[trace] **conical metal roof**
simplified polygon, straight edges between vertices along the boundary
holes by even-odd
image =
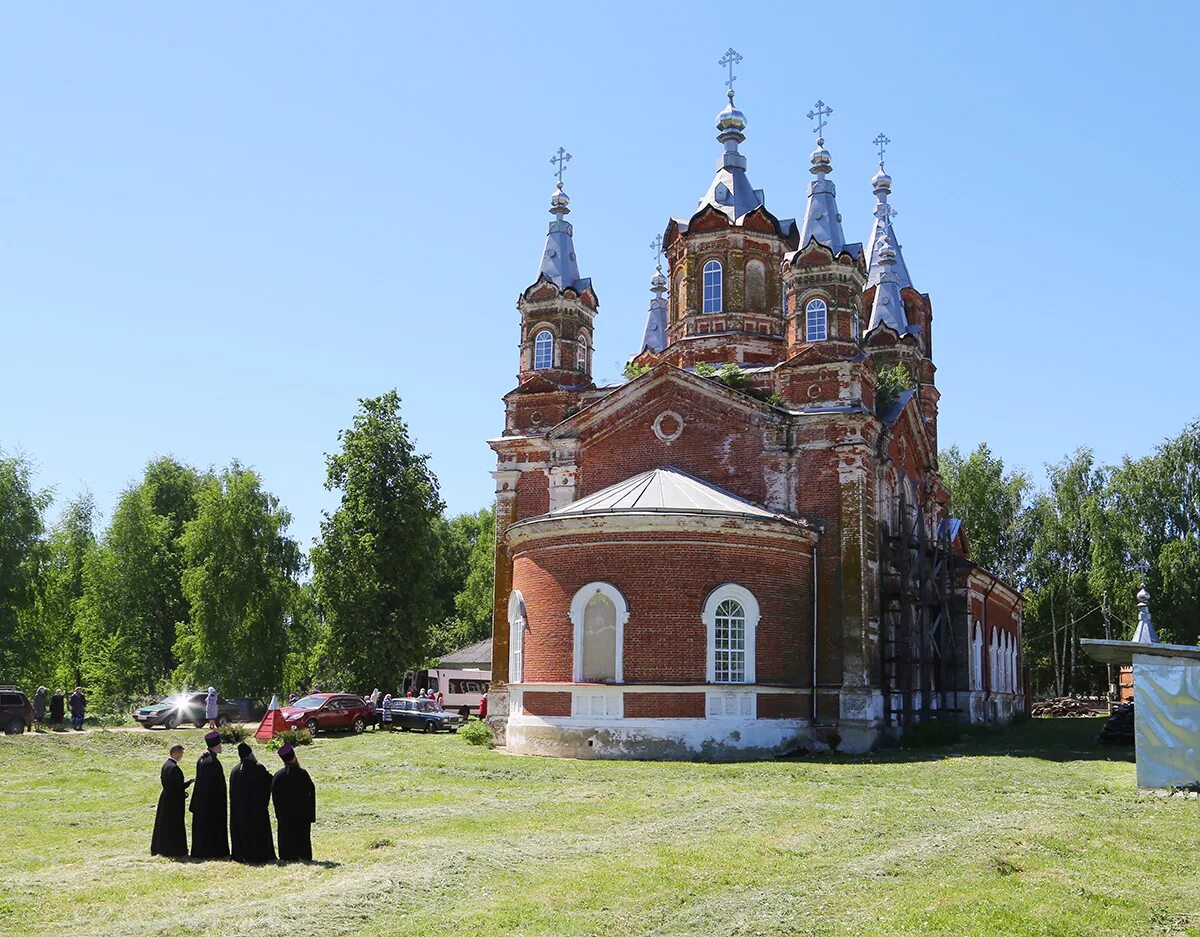
[[[606,513],[683,513],[745,516],[768,519],[783,519],[772,512],[674,468],[658,468],[632,477],[549,513],[550,518]]]

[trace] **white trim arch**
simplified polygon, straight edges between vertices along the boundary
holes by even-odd
[[[719,260],[711,259],[704,264],[702,271],[702,310],[704,314],[719,313],[723,311],[723,266]]]
[[[533,370],[551,369],[555,365],[556,339],[553,331],[547,328],[543,328],[536,333],[533,341],[532,364]]]
[[[623,683],[623,650],[625,625],[629,617],[628,604],[622,593],[610,583],[602,581],[593,581],[580,588],[572,599],[569,613],[573,628],[573,651],[572,678],[575,683],[583,683],[584,633],[585,612],[589,602],[599,594],[612,602],[616,613],[615,625],[616,629],[615,642],[614,683]]]
[[[527,622],[525,604],[522,593],[518,590],[513,590],[510,594],[508,602],[509,644],[509,660],[508,683],[523,683],[523,637]]]
[[[756,598],[747,588],[734,583],[724,583],[710,592],[703,607],[702,617],[706,627],[706,681],[711,684],[717,683],[717,627],[718,611],[727,599],[737,603],[742,607],[744,624],[742,653],[743,671],[741,680],[722,680],[719,685],[734,683],[753,684],[756,680],[756,632],[760,617],[760,609]]]
[[[971,690],[983,690],[983,635],[980,623],[976,620],[973,624],[971,642],[972,653]]]

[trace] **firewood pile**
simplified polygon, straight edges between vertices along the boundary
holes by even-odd
[[[1128,702],[1116,706],[1095,740],[1098,744],[1127,745],[1134,745],[1134,703]]]
[[[1086,701],[1068,697],[1043,700],[1034,704],[1031,709],[1031,714],[1035,717],[1079,717],[1096,715],[1095,711]]]

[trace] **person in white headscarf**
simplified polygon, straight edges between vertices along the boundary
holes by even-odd
[[[208,721],[209,728],[213,729],[217,729],[218,707],[218,695],[216,689],[211,686],[208,689],[205,702],[205,717]]]

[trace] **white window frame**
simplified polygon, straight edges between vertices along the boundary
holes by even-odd
[[[861,313],[856,309],[852,311],[851,328],[851,336],[854,341],[859,341],[861,338]]]
[[[551,369],[554,365],[555,341],[554,333],[548,329],[540,329],[535,336],[533,346],[532,366],[534,370]]]
[[[734,583],[725,583],[713,590],[707,598],[701,614],[706,628],[707,646],[706,679],[708,683],[723,686],[750,684],[756,683],[756,634],[760,616],[760,608],[756,598],[747,588]],[[736,683],[724,681],[718,683],[716,676],[716,617],[718,609],[725,600],[733,600],[741,604],[745,617],[743,680]]]
[[[983,690],[983,637],[980,623],[975,621],[971,632],[972,664],[972,690]]]
[[[509,667],[508,682],[519,684],[523,682],[523,636],[526,625],[526,617],[525,604],[522,593],[518,590],[513,590],[510,594],[508,605],[509,639]]]
[[[623,653],[625,625],[629,617],[628,604],[622,593],[610,583],[602,581],[592,581],[581,588],[575,593],[570,606],[570,617],[573,627],[573,655],[572,678],[574,683],[583,683],[583,659],[584,617],[587,604],[595,595],[600,594],[612,601],[616,611],[616,623],[614,683],[619,684],[624,683],[623,668]]]
[[[707,261],[703,267],[702,278],[703,287],[702,294],[702,312],[707,314],[723,312],[723,265],[716,259]]]
[[[823,341],[828,339],[828,303],[823,299],[818,297],[809,300],[805,306],[806,321],[805,336],[807,342]]]

